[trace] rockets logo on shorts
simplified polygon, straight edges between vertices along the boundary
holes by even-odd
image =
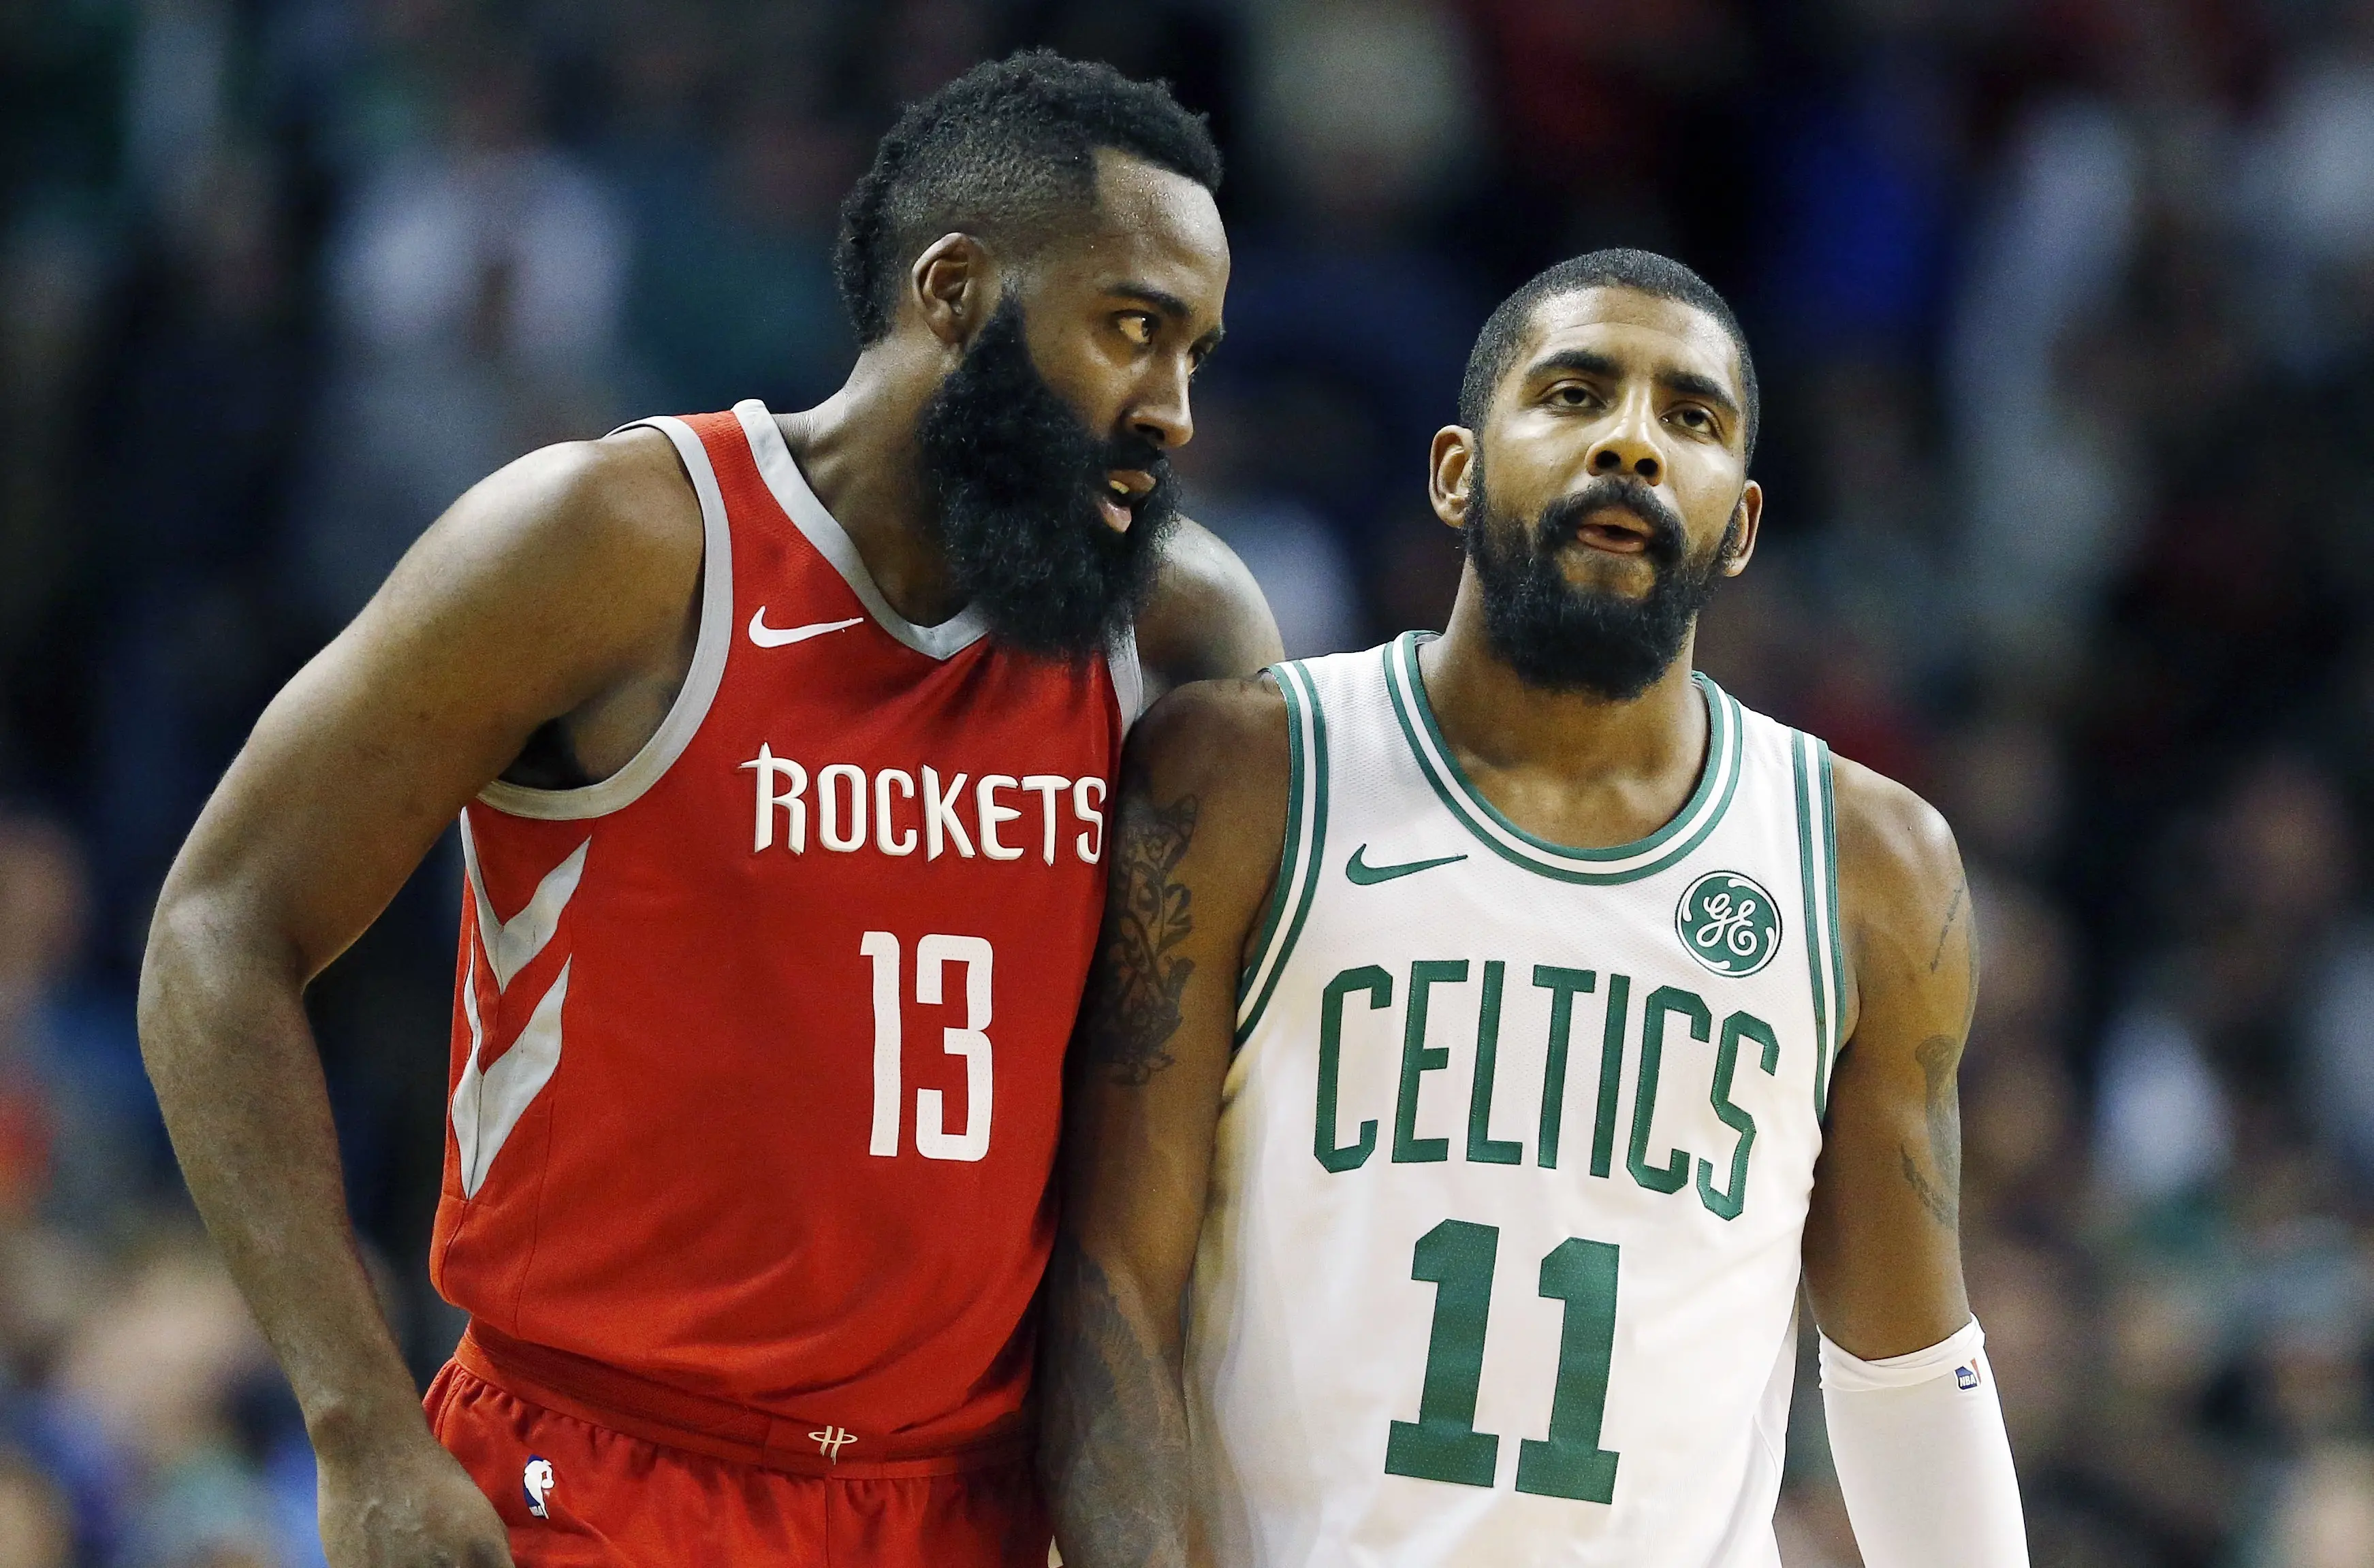
[[[856,1434],[837,1425],[829,1425],[825,1429],[810,1432],[807,1437],[818,1445],[819,1451],[832,1462],[837,1465],[840,1449],[856,1440]]]
[[[553,1466],[543,1457],[531,1456],[524,1468],[523,1480],[523,1491],[531,1515],[541,1519],[549,1517],[546,1497],[556,1485]]]

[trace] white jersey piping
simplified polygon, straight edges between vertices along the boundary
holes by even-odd
[[[876,621],[897,640],[935,660],[946,660],[976,642],[986,632],[986,622],[977,607],[970,605],[937,626],[919,626],[890,607],[867,569],[852,540],[809,487],[772,414],[762,402],[753,399],[737,403],[733,411],[743,427],[761,476],[779,505],[811,544],[832,565]]]
[[[1107,660],[1124,736],[1146,708],[1145,683],[1133,624],[1124,624],[1113,636],[1107,648]]]
[[[687,748],[710,710],[723,679],[732,638],[733,585],[731,538],[724,506],[710,460],[698,436],[679,419],[659,416],[620,428],[644,426],[660,431],[671,440],[691,480],[701,511],[705,544],[700,616],[694,655],[681,689],[656,731],[624,766],[607,778],[583,788],[557,790],[534,789],[497,779],[481,790],[477,798],[484,804],[511,815],[538,820],[582,820],[611,814],[634,802],[653,787]]]

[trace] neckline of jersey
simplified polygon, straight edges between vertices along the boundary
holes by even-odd
[[[793,524],[833,567],[875,621],[896,640],[933,659],[945,661],[970,647],[987,632],[987,622],[977,605],[970,605],[936,626],[919,626],[899,614],[880,592],[852,539],[811,489],[771,411],[758,399],[750,399],[735,404],[734,411],[743,427],[762,481]]]
[[[1511,863],[1562,880],[1593,885],[1634,881],[1667,868],[1693,851],[1721,821],[1736,791],[1743,766],[1742,720],[1737,704],[1703,673],[1693,672],[1693,682],[1706,706],[1709,724],[1708,752],[1692,795],[1672,819],[1647,837],[1618,846],[1594,849],[1559,844],[1527,831],[1502,813],[1468,778],[1443,734],[1426,689],[1417,657],[1419,648],[1437,634],[1408,632],[1382,649],[1388,693],[1409,748],[1435,794],[1470,833]]]

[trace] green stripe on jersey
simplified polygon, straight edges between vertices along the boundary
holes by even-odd
[[[1253,961],[1241,977],[1236,1044],[1240,1047],[1251,1036],[1277,986],[1308,917],[1323,861],[1328,796],[1328,760],[1324,713],[1307,671],[1298,662],[1271,667],[1288,710],[1289,795],[1281,864]]]
[[[1817,1120],[1826,1114],[1830,1048],[1828,977],[1820,906],[1825,895],[1817,861],[1815,792],[1810,782],[1812,743],[1803,731],[1792,734],[1792,775],[1802,889],[1805,913],[1804,927],[1815,1028],[1815,1106]]]

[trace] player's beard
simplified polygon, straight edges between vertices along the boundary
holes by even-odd
[[[1464,540],[1481,588],[1487,641],[1493,651],[1530,685],[1555,691],[1584,692],[1612,702],[1632,701],[1669,670],[1717,581],[1720,561],[1730,530],[1700,556],[1690,556],[1681,519],[1654,489],[1629,475],[1609,475],[1550,504],[1530,526],[1494,509],[1479,459]],[[1648,592],[1635,596],[1569,581],[1557,559],[1585,516],[1610,506],[1629,513],[1650,532],[1644,555],[1655,572]]]
[[[1009,297],[926,404],[917,425],[924,479],[938,503],[934,530],[956,585],[982,614],[992,636],[1012,647],[1051,657],[1077,660],[1104,646],[1142,607],[1151,584],[1159,541],[1176,519],[1178,487],[1167,460],[1153,442],[1135,435],[1101,439],[1041,377],[1028,351],[1020,307]],[[1098,506],[1111,471],[1134,469],[1153,476],[1155,487],[1134,503],[1131,528],[1116,533]]]

